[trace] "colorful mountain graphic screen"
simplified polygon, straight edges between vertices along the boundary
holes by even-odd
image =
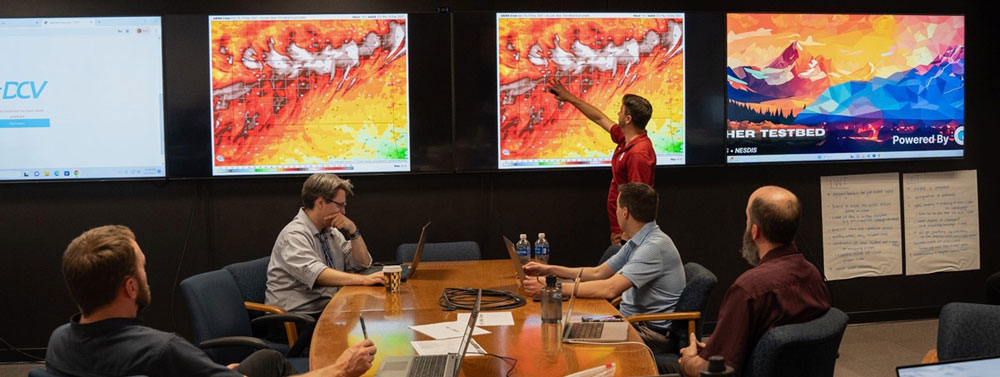
[[[963,156],[964,140],[964,71],[965,33],[963,16],[826,15],[814,14],[728,14],[728,29],[727,92],[727,161],[733,162],[807,161],[824,160],[938,157]]]
[[[353,172],[409,171],[410,160],[408,101],[407,19],[405,14],[383,15],[210,16],[213,153],[213,175],[304,173],[318,171]]]
[[[654,147],[659,165],[684,164],[685,141],[684,56],[684,14],[518,14],[498,14],[498,158],[500,168],[541,168],[589,165],[608,166],[615,147],[610,135],[569,104],[560,102],[546,90],[546,80],[555,76],[571,92],[616,120],[624,94],[636,94],[649,100],[653,107],[652,117],[646,128]]]

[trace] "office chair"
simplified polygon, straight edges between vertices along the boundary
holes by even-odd
[[[758,342],[751,353],[742,372],[743,377],[832,377],[839,348],[849,316],[832,306],[825,314],[813,320],[801,323],[778,326],[767,331]]]
[[[461,241],[459,242],[425,243],[420,261],[456,261],[481,260],[480,248],[477,243],[472,241]],[[396,261],[400,263],[412,262],[417,247],[417,243],[406,243],[400,245],[396,251]]]
[[[225,270],[215,270],[196,275],[183,280],[180,285],[181,291],[189,310],[196,343],[216,362],[220,364],[238,363],[255,351],[261,349],[273,349],[283,353],[300,371],[308,371],[308,359],[298,357],[306,345],[301,336],[292,346],[253,336],[252,325],[281,325],[285,322],[295,322],[302,331],[312,331],[315,320],[307,315],[291,313],[266,314],[251,320],[244,301],[244,296],[231,273]]]
[[[248,311],[251,321],[265,314],[278,314],[287,313],[285,309],[276,306],[264,304],[265,299],[267,276],[267,269],[270,257],[263,257],[254,260],[227,265],[223,269],[231,274],[243,297],[244,304]],[[288,347],[291,348],[297,340],[299,332],[294,322],[286,322],[285,324]],[[255,337],[266,337],[269,329],[258,326],[252,326]]]
[[[670,313],[640,314],[627,317],[626,320],[631,323],[666,320],[671,320],[672,322],[667,336],[677,340],[680,349],[689,344],[689,334],[694,333],[700,340],[702,336],[703,325],[702,312],[712,291],[717,283],[717,277],[709,270],[697,263],[689,262],[684,265],[686,284],[676,304],[674,312]],[[678,356],[674,354],[657,354],[655,357],[658,370],[662,373],[670,366],[676,365]],[[615,300],[620,302],[620,298]]]
[[[64,377],[63,375],[50,371],[43,369],[33,369],[28,371],[28,377]]]
[[[948,361],[960,359],[1000,356],[1000,305],[991,305],[968,303],[949,303],[943,307],[939,318],[937,342],[937,356],[940,361]]]

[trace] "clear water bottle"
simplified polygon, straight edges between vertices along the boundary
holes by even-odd
[[[561,307],[562,297],[561,288],[557,283],[557,279],[555,275],[548,275],[546,278],[546,286],[542,289],[540,293],[542,301],[541,306],[541,318],[543,323],[557,323],[561,321],[562,312]]]
[[[548,242],[545,237],[545,233],[539,233],[538,238],[535,243],[534,248],[534,255],[536,260],[541,263],[547,264],[549,260],[550,250],[550,246]]]
[[[515,248],[521,264],[523,265],[527,264],[530,260],[531,256],[531,243],[527,239],[526,234],[520,234],[520,240],[516,243]]]

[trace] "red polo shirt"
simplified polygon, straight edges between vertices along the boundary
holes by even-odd
[[[656,155],[651,142],[646,133],[641,134],[626,144],[626,137],[621,127],[617,124],[611,127],[610,132],[612,139],[617,145],[612,158],[612,171],[613,175],[609,189],[607,205],[611,232],[616,233],[621,232],[616,215],[618,191],[618,185],[633,182],[642,182],[652,187],[654,183],[656,160]]]

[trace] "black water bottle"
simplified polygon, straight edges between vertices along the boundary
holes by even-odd
[[[701,377],[720,376],[734,376],[734,369],[726,365],[723,356],[711,356],[709,359],[709,364],[707,368],[701,372]]]

